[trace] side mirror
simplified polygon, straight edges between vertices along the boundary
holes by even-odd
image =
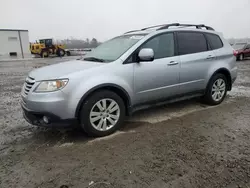
[[[153,49],[149,48],[144,48],[140,50],[138,55],[139,59],[140,62],[144,62],[153,61],[154,59],[154,53]]]

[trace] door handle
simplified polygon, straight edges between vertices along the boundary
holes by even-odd
[[[205,59],[209,59],[207,60],[211,59],[216,58],[212,55],[210,55]]]
[[[171,66],[179,64],[179,63],[175,61],[172,61],[168,63],[168,66]]]

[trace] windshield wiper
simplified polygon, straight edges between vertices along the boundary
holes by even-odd
[[[87,57],[82,60],[84,60],[88,61],[101,62],[105,62],[105,60],[99,58],[93,57]]]

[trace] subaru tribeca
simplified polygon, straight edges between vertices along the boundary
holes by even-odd
[[[103,136],[111,134],[121,126],[126,115],[130,115],[135,111],[155,104],[171,102],[201,96],[209,105],[218,105],[223,101],[228,91],[230,91],[237,75],[236,59],[232,48],[222,35],[209,26],[204,25],[182,24],[177,23],[154,26],[128,32],[103,43],[81,59],[48,66],[31,71],[26,79],[21,93],[22,99],[21,105],[24,113],[24,117],[30,124],[49,127],[58,126],[65,126],[76,124],[82,127],[84,131],[93,136]]]

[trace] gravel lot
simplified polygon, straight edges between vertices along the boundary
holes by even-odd
[[[18,61],[0,62],[0,187],[17,188],[21,187],[30,188],[38,187],[43,188],[53,188],[63,186],[84,188],[111,187],[117,188],[128,187],[156,188],[175,187],[205,187],[218,188],[223,187],[230,188],[239,187],[250,188],[250,65],[250,59],[238,63],[239,73],[237,81],[223,104],[213,107],[203,105],[196,99],[138,112],[128,119],[127,123],[121,130],[110,136],[103,138],[88,138],[80,130],[58,130],[44,129],[31,126],[22,118],[21,108],[19,104],[21,87],[28,72],[35,68],[71,59],[77,57],[64,57],[66,58],[38,59],[31,61]]]

